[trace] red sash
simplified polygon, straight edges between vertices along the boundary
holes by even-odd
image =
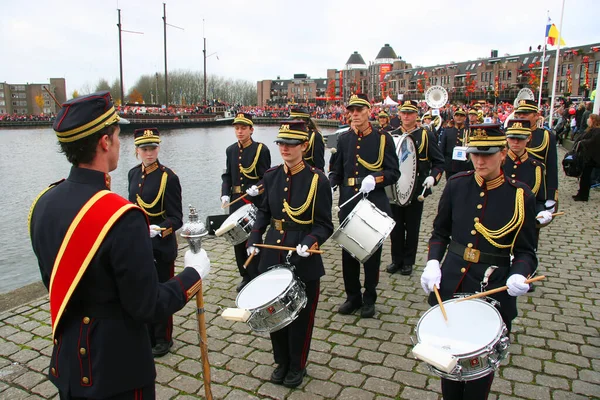
[[[107,190],[103,190],[94,195],[83,207],[72,222],[64,238],[54,264],[50,282],[49,292],[53,339],[60,319],[77,285],[113,224],[128,210],[137,207],[122,197]]]

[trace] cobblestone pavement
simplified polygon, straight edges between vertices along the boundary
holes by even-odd
[[[212,274],[205,288],[209,357],[212,368],[212,391],[215,398],[236,399],[270,398],[277,399],[440,399],[440,383],[423,364],[410,357],[411,336],[420,317],[428,307],[418,281],[425,261],[426,244],[442,187],[437,187],[433,197],[427,198],[422,225],[418,267],[411,277],[387,274],[383,270],[389,261],[389,243],[385,245],[376,315],[374,319],[362,319],[357,315],[343,316],[336,313],[337,306],[344,300],[340,250],[329,243],[324,246],[327,274],[322,280],[322,288],[308,366],[308,376],[299,388],[292,390],[269,383],[269,377],[274,367],[269,337],[252,333],[245,324],[226,321],[219,316],[219,310],[235,305],[235,287],[239,280],[232,249],[223,239],[207,239],[204,244],[212,261]],[[540,271],[549,278],[537,284],[535,292],[519,299],[520,315],[513,324],[511,354],[496,374],[490,399],[539,399],[570,400],[600,398],[600,265],[599,214],[600,192],[592,190],[590,203],[576,203],[570,198],[577,190],[577,179],[565,177],[560,171],[560,210],[567,212],[542,231],[540,246]],[[51,349],[48,302],[45,297],[0,314],[0,399],[56,398],[56,390],[46,377]],[[162,399],[200,398],[204,396],[194,301],[175,316],[175,345],[171,354],[157,360],[157,398]]]

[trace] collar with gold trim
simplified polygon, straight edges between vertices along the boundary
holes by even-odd
[[[294,166],[290,168],[284,162],[284,169],[285,173],[290,175],[294,175],[300,172],[305,168],[305,164],[303,160]]]
[[[242,148],[246,148],[250,146],[253,142],[251,138],[245,142],[241,143],[243,142],[238,141],[238,147]]]
[[[366,130],[362,132],[359,131],[357,127],[355,130],[355,134],[358,136],[362,136],[363,137],[368,136],[371,132],[372,134],[372,126],[370,122]]]
[[[153,172],[158,169],[158,162],[156,161],[150,165],[146,167],[145,167],[143,163],[141,164],[142,168],[142,172],[146,174],[149,174]]]
[[[511,160],[516,162],[517,161],[521,163],[527,160],[528,158],[528,152],[524,150],[524,154],[520,157],[510,149],[508,151],[508,155],[511,159]]]
[[[489,181],[485,181],[484,178],[483,178],[476,173],[474,175],[477,184],[481,187],[485,184],[486,189],[488,190],[492,190],[499,187],[503,184],[505,180],[504,175],[501,170],[501,174],[498,177],[494,179]]]

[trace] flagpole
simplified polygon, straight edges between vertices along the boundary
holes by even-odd
[[[556,52],[556,57],[554,71],[554,76],[553,81],[551,102],[550,109],[549,128],[552,129],[553,123],[553,119],[555,99],[556,90],[558,66],[559,66],[559,57],[560,47],[562,36],[562,27],[563,21],[565,0],[563,0],[562,4],[558,36],[558,40]]]
[[[542,62],[540,74],[539,94],[538,99],[538,109],[542,108],[541,107],[542,95],[542,90],[544,79],[544,72],[546,53],[546,47],[547,39],[546,35],[545,35],[543,43],[543,49]],[[549,20],[549,10],[547,10],[547,25],[550,21]]]

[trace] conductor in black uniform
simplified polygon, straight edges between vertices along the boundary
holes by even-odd
[[[515,179],[506,177],[502,170],[502,165],[506,157],[506,139],[499,125],[488,124],[471,126],[468,148],[475,170],[456,174],[448,180],[438,206],[438,213],[434,221],[433,233],[429,241],[428,261],[421,278],[422,287],[429,296],[429,305],[437,304],[433,291],[434,286],[438,287],[442,300],[450,299],[456,293],[471,293],[488,290],[507,285],[509,290],[490,295],[501,304],[500,314],[510,334],[512,320],[517,316],[516,297],[527,293],[529,286],[525,281],[538,268],[535,250],[535,197],[527,185]],[[454,381],[442,378],[442,392],[444,400],[486,400],[495,374],[491,373],[481,378],[465,382]]]
[[[400,175],[398,158],[393,140],[390,134],[379,130],[371,125],[368,120],[370,104],[365,94],[358,94],[351,97],[346,108],[351,112],[352,124],[349,132],[339,136],[335,163],[329,175],[332,187],[340,186],[339,205],[343,204],[360,191],[368,196],[368,200],[374,204],[377,208],[391,216],[390,206],[384,187],[395,183]],[[365,279],[364,284],[364,294],[361,293],[360,272],[360,262],[344,249],[342,253],[342,259],[344,282],[347,300],[338,308],[340,314],[351,314],[362,307],[361,317],[370,318],[374,316],[377,296],[376,290],[379,279],[379,270],[382,251],[380,246],[364,264]],[[348,216],[361,198],[357,198],[340,209],[338,216],[340,223]]]
[[[226,169],[222,175],[221,200],[223,204],[231,202],[245,194],[249,195],[241,201],[235,203],[229,207],[229,213],[231,214],[250,202],[257,206],[261,204],[264,188],[259,188],[260,182],[264,174],[271,166],[271,159],[270,152],[267,146],[252,139],[252,135],[254,131],[252,114],[240,113],[235,118],[233,124],[237,141],[226,149]],[[234,246],[234,251],[237,265],[242,280],[237,287],[238,292],[248,283],[258,275],[258,269],[259,257],[253,258],[246,269],[244,265],[248,257],[246,250],[246,240],[244,242]]]
[[[119,160],[120,140],[119,117],[115,110],[109,92],[103,91],[71,100],[62,105],[53,126],[62,151],[73,166],[67,179],[58,182],[43,192],[33,204],[30,215],[30,232],[33,249],[38,259],[42,280],[50,293],[50,309],[53,320],[53,342],[48,379],[58,388],[61,399],[151,399],[155,397],[155,369],[151,345],[146,323],[165,319],[182,308],[201,286],[200,277],[211,265],[204,249],[197,254],[185,253],[185,270],[165,283],[160,283],[155,266],[152,242],[150,238],[147,217],[141,209],[110,191],[110,172],[116,169]],[[58,258],[75,261],[80,253],[86,255],[82,262],[57,262]],[[118,213],[106,213],[110,205],[121,205]],[[91,237],[92,231],[103,226],[109,229]],[[61,298],[61,287],[73,289]],[[106,225],[97,225],[98,221],[108,221]]]
[[[297,251],[288,259],[294,267],[296,276],[304,283],[308,303],[290,325],[271,334],[275,362],[277,366],[271,376],[271,382],[293,388],[301,384],[306,372],[306,363],[310,347],[315,314],[320,292],[320,277],[326,273],[320,254],[311,254],[308,250],[316,250],[334,233],[331,213],[332,197],[328,179],[322,171],[309,165],[302,157],[308,145],[308,129],[303,121],[296,120],[285,122],[281,125],[276,141],[284,163],[267,171],[264,175],[263,181],[265,193],[257,214],[257,218],[248,242],[248,254],[260,251],[253,245],[263,243],[262,236],[269,225],[264,242],[267,244],[294,247]],[[261,257],[259,268],[260,273],[267,271],[269,267],[286,262],[287,251],[264,249],[260,253]]]
[[[152,239],[153,251],[159,282],[166,282],[173,277],[178,248],[175,232],[182,226],[182,191],[178,176],[170,169],[159,162],[158,157],[161,140],[157,127],[134,130],[134,143],[136,147],[136,157],[141,158],[141,164],[134,167],[128,172],[129,192],[129,200],[144,210],[150,222],[149,235]],[[161,357],[168,353],[173,344],[172,336],[173,326],[173,319],[171,315],[165,320],[152,323],[148,326],[155,357]]]
[[[444,157],[445,163],[444,167],[446,179],[459,172],[466,171],[473,169],[472,164],[466,156],[465,151],[455,153],[454,149],[457,147],[461,148],[466,146],[468,138],[468,129],[465,124],[466,114],[464,110],[459,108],[454,112],[454,126],[444,129],[440,139],[440,149]],[[463,161],[463,155],[465,156]]]
[[[411,275],[416,259],[420,226],[424,203],[417,199],[422,192],[421,188],[425,188],[425,196],[431,194],[431,188],[438,183],[442,175],[444,162],[434,134],[426,128],[417,128],[418,112],[418,105],[416,101],[408,100],[403,102],[399,110],[402,121],[401,131],[412,136],[418,153],[417,160],[416,188],[409,204],[403,207],[395,204],[391,204],[392,215],[396,223],[390,236],[391,244],[392,263],[387,267],[386,271],[393,274],[398,271],[403,275]]]
[[[300,108],[292,108],[290,111],[290,120],[300,120],[304,121],[307,127],[309,134],[308,147],[305,152],[304,159],[308,164],[317,168],[325,172],[325,161],[324,157],[325,149],[325,142],[323,137],[314,121],[312,119],[309,112],[307,110]]]

